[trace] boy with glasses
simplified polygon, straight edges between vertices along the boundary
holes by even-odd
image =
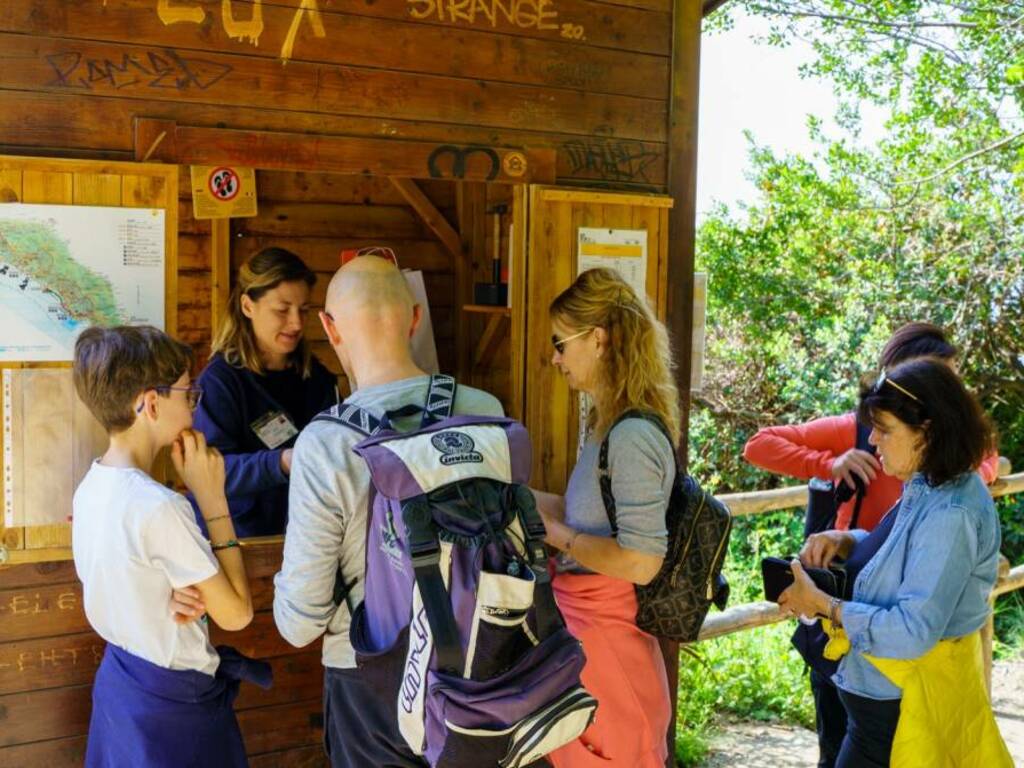
[[[246,659],[230,649],[211,647],[206,621],[182,621],[171,615],[172,590],[194,586],[206,613],[225,630],[241,630],[251,621],[253,609],[242,556],[224,497],[224,459],[190,426],[201,392],[190,384],[191,349],[149,326],[86,329],[76,341],[73,374],[77,394],[110,435],[109,449],[92,466],[75,492],[73,503],[73,556],[83,587],[84,609],[91,626],[108,644],[96,676],[85,766],[247,766],[241,735],[231,706],[240,678],[269,685],[269,666]],[[150,477],[157,452],[169,446],[176,471],[197,500],[211,536],[210,542],[202,536],[187,499]]]

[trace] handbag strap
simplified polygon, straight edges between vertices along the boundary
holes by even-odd
[[[671,436],[667,428],[660,418],[654,413],[637,409],[630,409],[619,415],[607,431],[600,445],[598,461],[598,478],[603,504],[611,527],[612,537],[616,536],[618,532],[616,503],[612,490],[612,483],[610,474],[608,470],[608,458],[610,435],[614,428],[623,421],[633,418],[642,419],[656,426],[669,443],[670,447],[673,447]],[[674,449],[672,451],[678,475],[678,458]]]

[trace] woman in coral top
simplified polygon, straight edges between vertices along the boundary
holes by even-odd
[[[758,431],[744,447],[744,458],[753,465],[777,474],[807,480],[813,477],[845,483],[854,489],[858,477],[866,487],[857,517],[856,528],[868,531],[872,530],[901,497],[904,483],[883,470],[874,453],[857,447],[857,414],[851,413],[821,418],[803,424],[766,427]],[[895,331],[880,355],[879,368],[888,370],[903,362],[916,358],[930,357],[942,360],[955,370],[957,350],[949,341],[941,328],[929,323],[916,322],[907,324]],[[832,681],[812,668],[810,675],[811,688],[815,700],[817,729],[819,741],[819,768],[833,768],[846,731],[847,717]],[[998,470],[998,454],[990,453],[977,470],[987,485],[996,479]],[[838,508],[836,529],[849,530],[856,502],[855,495]]]

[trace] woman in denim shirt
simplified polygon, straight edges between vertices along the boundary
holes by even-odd
[[[831,531],[810,537],[793,568],[796,582],[778,600],[786,613],[827,616],[844,629],[851,646],[833,679],[849,718],[849,727],[836,767],[888,766],[903,694],[864,655],[888,659],[918,659],[943,639],[969,636],[984,625],[989,611],[988,596],[996,580],[1000,535],[998,519],[992,498],[975,469],[994,444],[992,429],[979,405],[948,366],[929,358],[902,363],[861,393],[858,418],[873,427],[869,441],[876,446],[884,471],[905,481],[903,498],[874,531]],[[838,557],[858,569],[850,601],[841,601],[818,590],[800,566],[824,567]],[[869,560],[858,562],[858,550],[874,552]]]

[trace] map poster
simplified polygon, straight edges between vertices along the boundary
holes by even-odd
[[[0,361],[71,361],[75,339],[83,329],[94,325],[149,324],[163,329],[165,313],[165,212],[161,209],[17,204],[0,204]]]

